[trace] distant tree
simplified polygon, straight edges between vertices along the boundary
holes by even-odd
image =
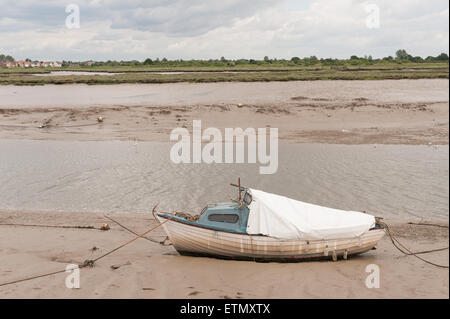
[[[13,57],[9,55],[0,54],[0,62],[13,62],[15,61]]]
[[[354,55],[353,54],[350,58],[350,60],[357,60],[360,58],[358,56]]]
[[[269,63],[270,61],[269,57],[267,56],[264,57],[264,62]]]
[[[406,50],[402,49],[396,51],[396,58],[400,60],[409,60],[413,57],[411,55],[406,52]]]
[[[142,63],[145,65],[149,65],[153,64],[153,63],[152,59],[148,58]]]
[[[298,57],[293,57],[291,58],[291,62],[292,62],[296,64],[298,64],[300,62],[300,58]]]
[[[225,57],[222,56],[220,59],[221,62],[227,62],[227,59],[226,61]]]
[[[167,58],[164,57],[164,58],[160,61],[165,63],[168,62]]]
[[[439,61],[449,61],[449,57],[446,53],[442,53],[435,58],[435,59]]]
[[[311,65],[315,64],[319,62],[318,58],[315,56],[311,56],[309,57],[305,57],[303,60],[305,65]]]

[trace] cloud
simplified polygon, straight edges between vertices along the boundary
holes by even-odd
[[[137,29],[142,31],[161,32],[169,36],[196,36],[222,26],[232,26],[235,21],[244,18],[253,14],[260,10],[278,2],[271,0],[255,0],[251,1],[231,0],[227,1],[219,0],[212,0],[208,1],[198,0],[183,0],[175,1],[171,1],[137,1],[140,6],[122,8],[114,14],[111,14],[112,18],[111,28],[128,28]]]
[[[135,59],[142,60],[147,57],[190,58],[216,58],[223,56],[230,58],[261,58],[266,55],[281,58],[289,58],[293,56],[347,57],[353,54],[380,56],[393,55],[396,49],[403,48],[412,54],[425,56],[448,52],[448,2],[443,0],[420,1],[416,0],[399,0],[394,2],[386,0],[361,1],[349,0],[327,0],[303,1],[300,6],[298,0],[275,1],[271,0],[248,1],[240,0],[221,1],[179,0],[131,0],[127,1],[109,0],[72,0],[80,7],[81,29],[67,29],[64,25],[67,14],[64,9],[68,2],[52,0],[33,1],[29,0],[3,0],[0,15],[0,52],[23,58],[81,60],[90,58],[99,60],[116,59]],[[370,29],[366,27],[367,13],[364,6],[369,3],[374,3],[380,7],[380,29]]]

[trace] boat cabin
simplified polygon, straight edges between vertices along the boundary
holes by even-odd
[[[198,224],[206,227],[215,229],[235,232],[244,233],[246,232],[249,210],[247,206],[239,207],[240,205],[234,202],[225,202],[206,206],[202,211],[197,221]]]
[[[226,202],[208,205],[209,206],[204,207],[199,216],[195,221],[189,219],[181,216],[173,216],[172,218],[177,221],[189,224],[195,226],[203,227],[215,230],[239,233],[246,233],[249,211],[248,205],[252,202],[251,194],[245,193],[241,202],[236,201],[234,202]],[[160,214],[169,219],[171,216],[167,214]]]

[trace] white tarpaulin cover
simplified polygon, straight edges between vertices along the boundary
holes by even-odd
[[[295,200],[282,196],[264,192],[259,190],[249,189],[251,195],[253,200],[249,207],[250,211],[248,220],[247,233],[252,234],[260,234],[283,239],[301,239],[305,240],[351,238],[356,237],[364,233],[376,225],[374,216],[360,212],[340,210],[311,204]]]

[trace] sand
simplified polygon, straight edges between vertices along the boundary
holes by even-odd
[[[210,258],[181,256],[170,246],[164,246],[141,238],[120,250],[98,261],[95,267],[80,269],[80,289],[68,289],[65,285],[66,272],[8,286],[0,287],[0,298],[449,298],[449,270],[426,264],[412,256],[404,256],[396,250],[385,236],[376,249],[345,261],[316,261],[293,263],[261,263],[249,261],[233,261]],[[80,264],[87,259],[92,259],[131,239],[135,236],[107,219],[102,214],[88,213],[12,212],[2,210],[0,224],[66,225],[91,226],[99,227],[104,223],[110,223],[111,229],[107,231],[80,229],[34,227],[0,225],[0,283],[63,269],[70,263]],[[448,246],[448,223],[441,221],[433,221],[447,227],[409,225],[404,221],[387,221],[400,241],[416,251]],[[113,218],[132,230],[141,233],[156,225],[151,214],[110,214]],[[380,270],[380,288],[366,288],[365,281],[368,274],[365,270],[368,264],[377,264]],[[438,263],[448,264],[448,250],[427,254],[421,256]],[[166,238],[162,228],[158,228],[147,236],[158,241]]]
[[[177,127],[192,128],[192,120],[202,119],[202,127],[216,127],[222,130],[227,127],[256,128],[274,127],[279,129],[279,139],[291,142],[312,142],[342,144],[448,144],[449,116],[448,79],[437,80],[326,81],[247,83],[234,83],[121,85],[96,86],[76,85],[33,87],[0,86],[0,138],[25,139],[39,139],[95,141],[113,140],[169,141],[170,132]],[[96,123],[99,116],[103,117],[104,123]]]

